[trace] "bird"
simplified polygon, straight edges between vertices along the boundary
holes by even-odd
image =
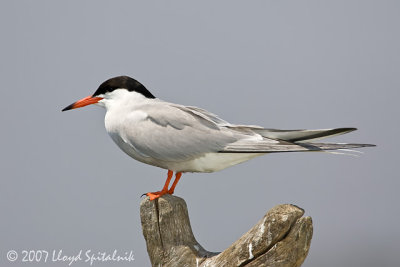
[[[79,100],[65,107],[62,111],[74,109],[94,104],[106,109],[104,122],[106,131],[119,148],[135,160],[168,170],[165,184],[160,191],[146,193],[150,200],[154,200],[166,194],[172,194],[183,173],[194,172],[206,173],[218,171],[265,154],[283,152],[306,152],[325,151],[376,146],[371,144],[325,143],[314,142],[315,140],[347,133],[354,131],[354,127],[310,130],[285,130],[269,128],[253,125],[232,124],[204,109],[167,102],[155,97],[143,84],[128,76],[118,76],[109,79],[100,84],[94,94]],[[175,177],[174,182],[169,186],[174,173]]]

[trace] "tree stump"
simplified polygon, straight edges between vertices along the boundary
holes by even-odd
[[[180,267],[185,266],[189,267],[222,266],[230,267],[235,266],[247,267],[258,266],[301,266],[308,253],[313,231],[312,221],[310,217],[302,217],[304,210],[293,205],[286,204],[277,206],[268,211],[260,221],[227,249],[220,253],[206,251],[196,240],[191,228],[186,203],[182,198],[169,195],[165,195],[151,202],[148,197],[143,199],[140,205],[141,224],[152,266],[170,267],[175,266]]]

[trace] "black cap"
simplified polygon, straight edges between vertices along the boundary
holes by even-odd
[[[155,98],[155,96],[150,93],[141,83],[134,79],[128,76],[120,76],[109,79],[102,83],[93,95],[93,97],[110,92],[111,92],[117,89],[127,89],[128,91],[132,91],[137,92],[141,94],[147,98]]]

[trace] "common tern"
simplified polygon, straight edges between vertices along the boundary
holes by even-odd
[[[186,172],[215,172],[265,154],[279,152],[300,152],[333,150],[375,146],[370,144],[322,143],[309,142],[318,139],[349,133],[357,128],[346,128],[307,130],[286,130],[272,129],[251,125],[240,125],[232,124],[201,108],[170,103],[157,98],[140,83],[136,80],[127,76],[118,76],[105,81],[98,88],[93,95],[81,99],[66,107],[62,111],[78,108],[93,104],[106,108],[105,121],[106,130],[115,143],[129,156],[141,162],[169,170],[164,187],[160,191],[147,193],[151,201],[165,194],[172,194],[182,174]],[[173,176],[176,172],[175,180],[169,189],[169,184]]]

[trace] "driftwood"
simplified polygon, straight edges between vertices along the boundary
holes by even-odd
[[[220,253],[210,252],[204,249],[194,238],[190,224],[186,203],[182,198],[169,195],[165,195],[151,202],[148,196],[142,200],[140,207],[141,221],[148,252],[152,266],[189,266],[196,266],[200,267],[211,266],[247,266],[300,266],[306,258],[310,246],[313,230],[311,217],[302,217],[304,211],[296,206],[287,204],[274,207],[252,228],[228,248]]]

